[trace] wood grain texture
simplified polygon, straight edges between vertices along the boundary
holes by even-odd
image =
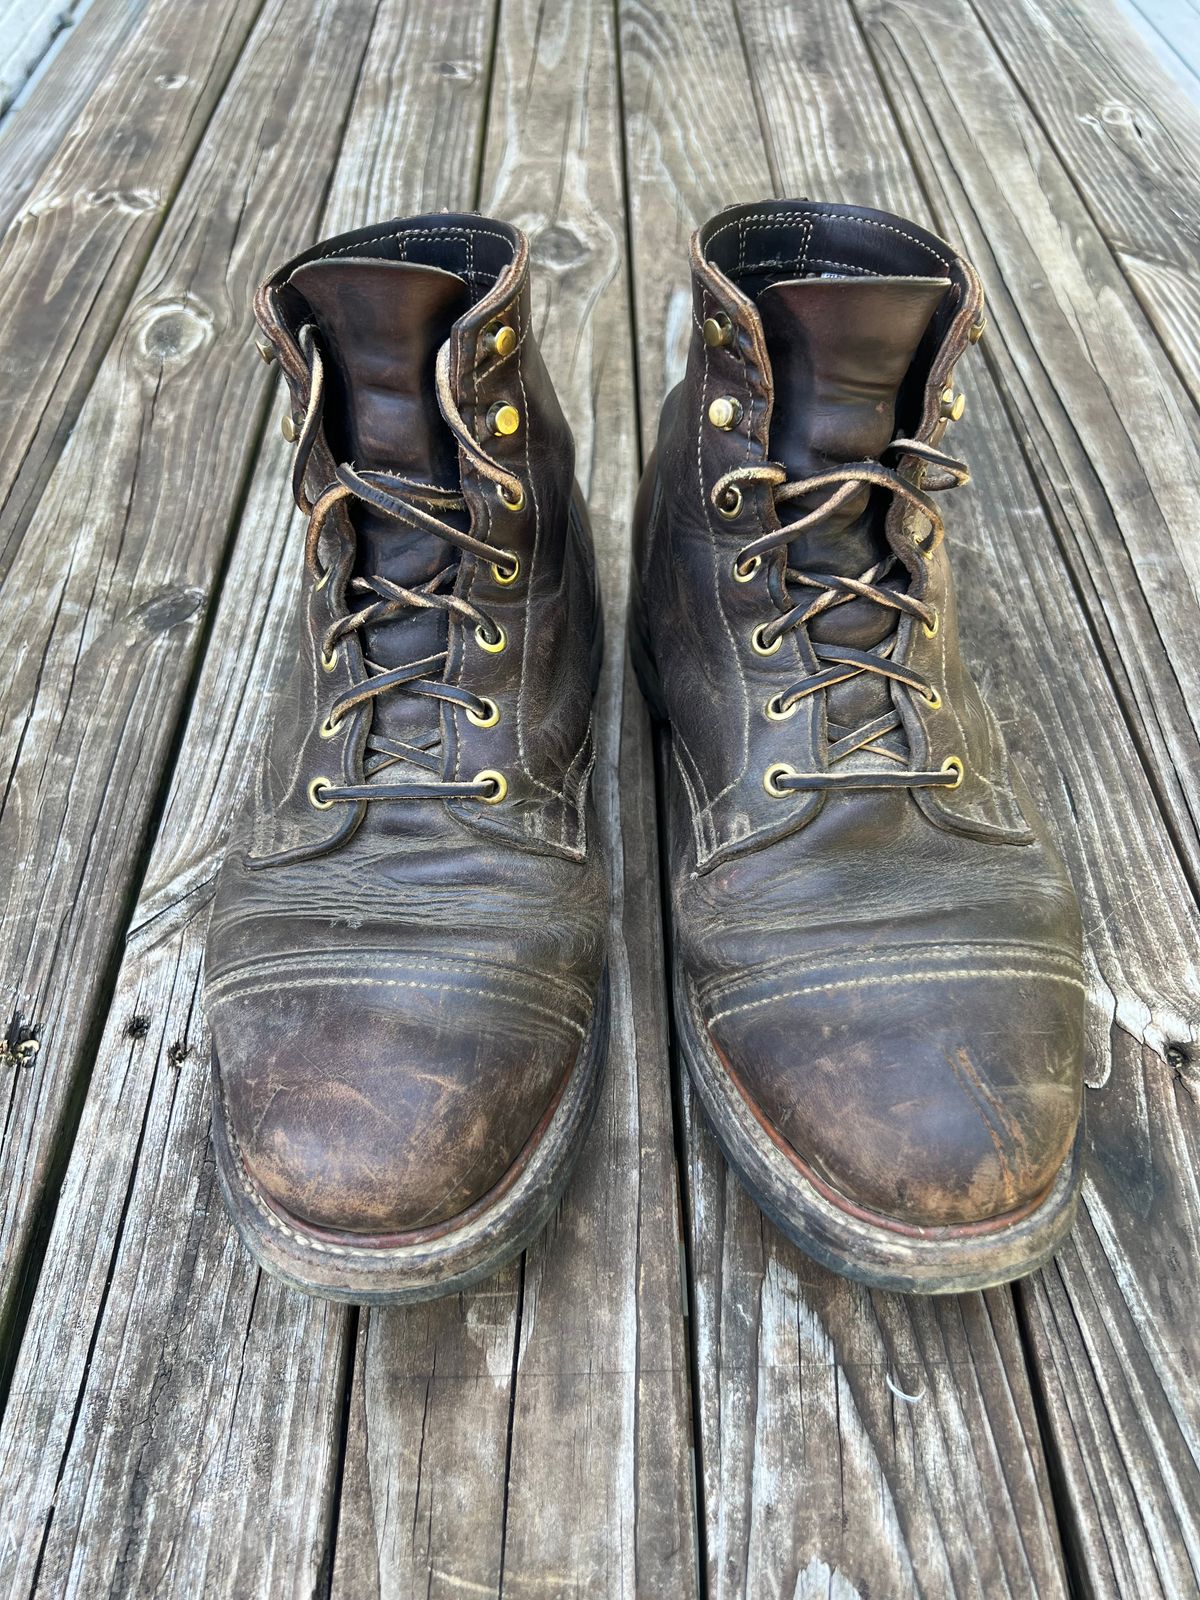
[[[59,33],[72,24],[89,0],[0,0],[0,116],[1,118],[33,73]]]
[[[1156,586],[1186,540],[1184,515],[1194,459],[1185,449],[1194,418],[1141,310],[1065,174],[1027,116],[981,31],[966,39],[967,10],[854,2],[889,96],[853,102],[862,123],[830,136],[830,148],[893,152],[892,176],[876,190],[855,170],[856,198],[889,203],[965,243],[982,268],[993,311],[989,366],[971,375],[971,414],[960,435],[975,481],[950,509],[966,651],[1053,821],[1084,903],[1092,976],[1090,1074],[1103,1088],[1087,1100],[1093,1165],[1075,1245],[1020,1298],[1023,1313],[1057,1278],[1083,1337],[1033,1340],[1037,1389],[1049,1416],[1053,1473],[1067,1485],[1064,1533],[1079,1584],[1097,1593],[1190,1593],[1196,1523],[1195,1326],[1177,1286],[1163,1273],[1159,1243],[1185,1273],[1199,1232],[1194,1169],[1196,1101],[1186,1087],[1195,1037],[1197,924],[1190,842],[1177,826],[1180,774],[1157,721],[1178,677],[1163,645],[1160,608],[1142,613],[1146,690],[1131,689],[1133,616],[1120,633],[1113,621],[1141,584],[1127,577],[1136,539],[1102,498],[1079,509],[1090,473],[1122,480],[1139,537],[1156,517],[1179,516],[1174,535],[1143,551]],[[1134,461],[1129,432],[1143,425],[1116,396],[1108,339],[1125,348],[1129,380],[1151,369],[1164,388],[1154,408],[1163,430],[1157,459]],[[1047,311],[1072,275],[1104,284],[1103,298],[1059,323],[1060,347],[1049,357]],[[781,54],[778,35],[765,25],[758,81],[792,104],[805,100],[799,79],[766,67]],[[1096,1484],[1118,1485],[1131,1523],[1116,1554],[1107,1545],[1106,1494]],[[1078,533],[1122,555],[1125,585],[1106,585],[1103,559],[1076,560]],[[1047,363],[1038,405],[1012,376],[1024,360]],[[784,186],[812,182],[813,158],[781,159]],[[852,38],[854,17],[832,6],[811,24]],[[1193,603],[1182,550],[1172,580],[1180,614]],[[1056,394],[1078,397],[1071,424],[1055,422]],[[1080,1452],[1081,1407],[1095,1429],[1093,1457]],[[1174,727],[1177,748],[1195,757],[1186,721]],[[754,7],[743,11],[752,60],[756,57]],[[1033,235],[1046,253],[1011,257]],[[1102,1425],[1116,1411],[1142,1428]],[[767,117],[777,139],[785,114],[773,108]],[[1146,485],[1134,508],[1130,474]],[[1092,503],[1104,509],[1100,531],[1091,521]]]
[[[729,1174],[684,1082],[700,1431],[709,1590],[715,1595],[1063,1594],[1066,1588],[1048,1481],[1011,1295],[973,1296],[933,1304],[867,1292],[827,1274],[781,1239]],[[646,438],[691,330],[684,249],[690,229],[729,201],[780,192],[911,206],[903,160],[897,160],[879,93],[863,91],[874,75],[856,29],[819,12],[742,3],[736,19],[724,6],[623,7],[623,61],[635,262],[677,261],[672,275],[657,267],[637,275],[638,349]],[[702,106],[705,135],[699,155],[693,129]],[[723,93],[711,95],[713,73],[719,73]],[[986,1545],[971,1530],[989,1525]]]
[[[322,200],[329,169],[313,165],[312,150],[335,145],[359,60],[346,41],[365,43],[374,0],[293,5],[271,0],[240,63],[38,510],[38,539],[24,542],[0,598],[9,669],[0,707],[5,784],[0,844],[8,869],[6,917],[0,935],[4,1015],[31,1018],[41,1031],[42,1046],[33,1066],[5,1077],[6,1118],[0,1157],[2,1299],[6,1317],[43,1196],[60,1159],[60,1129],[71,1121],[131,900],[143,868],[146,834],[203,634],[204,615],[253,455],[268,390],[266,370],[250,348],[248,302],[264,262],[305,238]]]
[[[1117,0],[1118,8],[1143,33],[1158,60],[1194,101],[1200,104],[1200,9],[1193,0]]]
[[[575,2],[552,10],[525,3],[501,7],[483,176],[483,210],[516,221],[531,237],[537,336],[576,438],[578,479],[590,503],[605,601],[606,661],[597,707],[597,798],[615,877],[610,969],[613,1019],[606,1088],[595,1128],[553,1225],[513,1272],[431,1315],[372,1311],[355,1378],[334,1590],[348,1600],[377,1586],[388,1595],[477,1593],[688,1596],[697,1586],[675,1172],[665,1067],[665,1007],[658,928],[652,776],[641,706],[633,702],[620,755],[628,533],[636,455],[614,34],[604,9]],[[403,1462],[405,1493],[396,1497],[394,1468]]]
[[[117,52],[145,14],[151,0],[123,0],[116,4],[93,0],[59,36],[23,89],[20,101],[0,117],[0,231],[6,229],[35,182],[105,76]]]
[[[1044,0],[1000,0],[985,7],[974,4],[974,14],[1009,72],[1028,109],[1055,151],[1194,401],[1200,398],[1200,119],[1192,102],[1163,79],[1140,36],[1107,4],[1083,12]]]
[[[0,342],[11,354],[0,370],[0,578],[8,572],[31,516],[129,301],[129,297],[260,9],[261,0],[216,0],[202,7],[180,6],[173,0],[153,0],[139,28],[128,38],[0,239]]]
[[[208,1133],[208,1036],[197,1004],[209,896],[237,795],[246,780],[284,654],[300,575],[301,528],[290,495],[287,452],[272,428],[258,460],[189,715],[169,798],[131,922],[130,934],[0,1434],[0,1476],[22,1492],[6,1496],[0,1556],[5,1592],[89,1596],[97,1592],[239,1595],[323,1593],[329,1581],[348,1369],[350,1313],[279,1289],[256,1272],[227,1219],[217,1190]],[[283,254],[327,229],[359,220],[352,207],[374,208],[380,183],[409,210],[435,206],[451,171],[447,157],[419,161],[430,121],[455,129],[459,189],[470,195],[481,136],[490,16],[471,3],[431,11],[396,0],[361,8],[318,1],[280,6],[261,39],[276,61],[277,94],[301,100],[291,69],[314,91],[313,58],[326,60],[328,74],[309,98],[319,125],[294,124],[305,166],[298,175],[284,149],[247,148],[271,225],[245,204],[245,247],[224,287],[231,324],[222,339],[229,370],[219,376],[233,425],[211,467],[237,476],[259,432],[265,370],[249,346],[246,309],[255,281]],[[409,100],[403,116],[391,83],[355,70],[365,52],[407,60]],[[277,234],[277,184],[290,194],[286,235]],[[244,92],[267,115],[263,83],[250,71]],[[226,179],[229,205],[247,201]],[[236,119],[223,136],[236,145]]]

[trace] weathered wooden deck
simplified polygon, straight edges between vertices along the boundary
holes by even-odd
[[[1200,475],[1200,12],[1187,0],[860,0],[501,0],[0,0],[0,100],[34,74],[0,128],[0,638],[3,642],[2,989],[0,1592],[13,1596],[718,1596],[1194,1596],[1200,1587]],[[917,217],[965,246],[989,288],[991,330],[969,372],[970,410],[956,438],[976,475],[951,520],[968,652],[1055,823],[1084,903],[1090,943],[1090,1176],[1076,1236],[1053,1268],[1012,1290],[931,1302],[871,1293],[831,1277],[784,1243],[735,1185],[668,1061],[649,732],[622,662],[628,520],[639,461],[686,332],[685,247],[693,223],[725,204],[775,191],[881,204]],[[361,1312],[307,1301],[258,1276],[224,1219],[208,1144],[207,1040],[196,1000],[209,890],[278,659],[301,548],[278,436],[279,393],[251,345],[250,294],[263,270],[314,237],[371,219],[444,205],[498,211],[532,234],[545,353],[572,421],[603,559],[609,621],[600,799],[618,873],[614,1037],[605,1107],[557,1223],[523,1261],[474,1294],[413,1311]]]

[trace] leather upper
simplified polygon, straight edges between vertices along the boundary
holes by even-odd
[[[947,244],[899,217],[843,206],[775,200],[729,209],[697,232],[692,247],[694,325],[684,380],[666,402],[657,444],[638,498],[635,621],[657,702],[670,725],[669,865],[677,959],[698,1029],[788,1153],[851,1204],[907,1227],[974,1223],[1019,1209],[1048,1185],[1072,1145],[1081,1099],[1082,983],[1078,908],[1066,872],[962,658],[949,557],[917,495],[904,499],[879,481],[832,483],[788,498],[788,488],[854,463],[885,463],[917,490],[936,476],[921,454],[887,451],[898,436],[937,461],[954,369],[983,313],[976,274]],[[911,598],[919,616],[837,589],[839,577]],[[756,630],[779,621],[795,607],[773,653],[755,650]],[[809,786],[772,794],[768,771],[781,762]],[[735,402],[736,425],[715,425],[709,408],[725,397]],[[742,502],[729,517],[720,485],[732,471]],[[873,651],[896,676],[856,668]],[[820,594],[825,608],[796,625],[794,618]],[[778,534],[812,512],[813,522],[789,538]],[[756,564],[741,554],[757,542],[770,548]],[[871,725],[883,731],[854,749]]]
[[[590,713],[601,644],[595,570],[586,516],[573,485],[573,445],[531,332],[527,242],[517,230],[478,216],[435,215],[402,220],[332,239],[288,263],[265,282],[255,308],[289,382],[297,427],[312,426],[315,347],[323,375],[320,420],[299,494],[316,501],[344,464],[418,500],[435,522],[403,522],[349,495],[323,521],[316,561],[305,565],[291,670],[276,692],[264,742],[220,878],[206,957],[206,1006],[214,1037],[219,1103],[249,1176],[280,1211],[317,1230],[385,1237],[447,1223],[500,1183],[550,1112],[587,1032],[603,966],[609,888],[588,787],[594,759]],[[344,787],[357,793],[398,776],[462,787],[484,770],[502,774],[508,790],[495,804],[471,797],[318,801]],[[514,509],[446,427],[446,404],[522,492]],[[330,652],[328,631],[383,592],[418,597],[378,623],[343,632]],[[329,708],[381,674],[403,675],[411,662],[422,672],[332,718]],[[497,550],[496,563],[439,538],[436,519]],[[518,410],[518,430],[502,436],[488,418],[501,403]],[[488,650],[477,616],[503,630],[504,648]],[[491,703],[499,719],[478,727],[466,711]],[[381,769],[379,743],[412,756]],[[447,348],[446,403],[440,402],[436,362]],[[498,349],[494,331],[501,325],[517,336]]]

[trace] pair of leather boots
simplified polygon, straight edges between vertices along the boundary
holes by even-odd
[[[1045,1262],[1069,1229],[1080,1183],[1083,994],[1078,907],[1064,868],[963,660],[938,494],[967,480],[942,438],[962,409],[953,371],[983,329],[982,292],[973,268],[943,241],[900,217],[795,199],[732,207],[692,240],[693,322],[685,378],[669,397],[637,500],[631,639],[642,688],[665,731],[665,813],[676,1029],[693,1082],[730,1164],[781,1230],[826,1265],[876,1286],[932,1292],[981,1288]],[[530,306],[528,242],[515,227],[476,215],[436,214],[366,228],[310,248],[265,281],[255,312],[289,385],[294,496],[308,519],[293,668],[280,688],[217,895],[207,954],[207,1007],[214,1043],[214,1135],[221,1179],[237,1225],[262,1265],[303,1290],[356,1301],[409,1300],[454,1291],[490,1273],[529,1242],[557,1204],[597,1103],[606,1048],[609,885],[590,794],[601,623],[587,514],[573,479],[573,444],[537,346]]]

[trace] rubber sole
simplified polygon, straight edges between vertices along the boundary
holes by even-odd
[[[213,1059],[213,1138],[220,1184],[238,1232],[260,1267],[289,1286],[320,1298],[362,1304],[412,1303],[458,1292],[492,1275],[531,1243],[548,1221],[564,1191],[593,1121],[602,1085],[608,1030],[608,973],[604,973],[588,1033],[547,1121],[531,1138],[512,1169],[482,1200],[451,1222],[413,1234],[407,1242],[352,1243],[323,1236],[270,1201],[252,1179],[237,1148],[224,1105],[217,1059]]]
[[[683,977],[677,971],[674,988],[677,1034],[691,1079],[725,1158],[761,1209],[792,1242],[825,1267],[877,1289],[924,1294],[950,1294],[986,1289],[1022,1277],[1046,1264],[1062,1244],[1073,1223],[1082,1181],[1084,1130],[1082,1119],[1070,1154],[1038,1203],[1007,1222],[1001,1217],[981,1224],[914,1229],[872,1220],[850,1203],[839,1205],[827,1185],[813,1181],[773,1137],[708,1043]]]

